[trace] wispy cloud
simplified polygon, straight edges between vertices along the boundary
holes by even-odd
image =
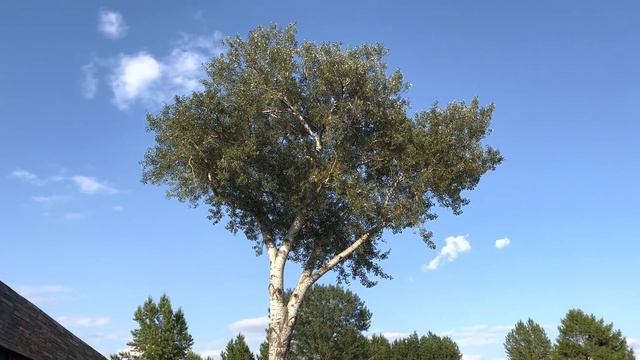
[[[79,191],[85,194],[91,195],[99,193],[114,194],[119,191],[108,184],[93,177],[80,175],[71,176],[71,180],[77,185]]]
[[[97,72],[97,66],[95,62],[92,62],[87,64],[82,67],[83,78],[82,85],[82,93],[85,98],[90,99],[94,98],[97,92],[98,80],[96,76]]]
[[[111,39],[118,39],[124,37],[128,31],[128,27],[125,22],[123,16],[119,13],[115,11],[105,9],[101,9],[99,13],[99,20],[98,29],[106,38]]]
[[[463,360],[483,360],[483,357],[479,355],[465,354],[463,354],[462,359]]]
[[[19,286],[15,289],[18,293],[32,302],[39,305],[52,304],[58,302],[63,297],[71,292],[70,288],[60,285],[45,285],[41,286]]]
[[[458,329],[454,329],[439,333],[442,335],[449,336],[460,345],[465,346],[480,346],[502,344],[506,335],[511,328],[511,326],[504,325],[492,326],[481,324],[482,325],[477,325],[465,327]]]
[[[16,179],[35,185],[40,186],[44,186],[49,180],[41,178],[35,174],[29,171],[25,170],[21,168],[18,168],[10,173],[9,176],[11,178]]]
[[[640,353],[640,339],[638,338],[627,338],[628,345],[632,348],[633,348],[635,353]]]
[[[504,238],[496,240],[495,243],[495,248],[500,249],[504,248],[510,245],[511,241],[508,237],[504,237]]]
[[[249,318],[240,320],[233,323],[228,326],[235,333],[241,333],[249,340],[263,339],[265,336],[265,331],[269,323],[269,317],[258,317],[256,318]]]
[[[412,334],[411,333],[399,332],[382,332],[381,335],[391,342],[401,338],[407,337]]]
[[[81,193],[91,195],[99,193],[110,194],[115,194],[119,192],[118,190],[104,181],[99,180],[94,177],[82,175],[76,175],[68,177],[59,175],[46,178],[41,177],[29,171],[19,168],[9,173],[9,178],[17,179],[37,186],[44,186],[52,182],[67,181],[73,182]],[[61,200],[66,197],[54,195],[50,196],[32,196],[30,200],[40,203],[50,203],[56,200]]]
[[[66,196],[56,195],[50,195],[44,196],[40,195],[42,196],[32,196],[31,199],[34,202],[44,205],[51,205],[58,202],[64,201],[69,199],[70,198]]]
[[[113,206],[112,209],[114,211],[120,212],[124,211],[124,207],[120,205],[115,205],[117,206]]]
[[[452,236],[445,239],[445,245],[437,256],[428,263],[423,265],[422,270],[425,271],[435,270],[439,267],[446,262],[451,262],[455,260],[460,253],[467,252],[471,250],[471,244],[467,241],[466,236]]]
[[[110,322],[110,318],[106,317],[82,317],[62,316],[57,317],[57,321],[66,327],[102,327]]]
[[[217,349],[213,350],[206,350],[199,352],[199,355],[204,359],[210,358],[216,360],[217,360],[221,359],[220,355],[222,351],[222,349]]]

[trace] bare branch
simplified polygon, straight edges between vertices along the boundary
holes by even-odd
[[[195,170],[192,163],[192,157],[189,157],[188,164],[188,165],[191,169],[192,174],[192,178],[194,186],[197,186],[197,182],[195,172]]]
[[[341,252],[333,257],[333,258],[327,261],[314,272],[310,275],[310,279],[314,282],[318,280],[319,278],[332,269],[350,255],[361,246],[375,236],[384,228],[384,224],[379,224],[359,237],[359,238]]]
[[[315,143],[315,148],[316,152],[321,152],[322,148],[321,138],[319,134],[313,130],[305,118],[300,113],[289,101],[286,96],[282,98],[282,102],[287,106],[294,116],[296,116],[310,136],[314,137]]]
[[[382,222],[362,235],[355,241],[341,252],[323,264],[314,272],[309,274],[308,277],[312,284],[327,272],[329,271],[349,256],[360,247],[372,238],[376,236],[386,226],[386,222]],[[400,183],[404,180],[404,176],[399,176],[387,191],[385,197],[383,204],[383,208],[386,208],[390,200]],[[304,270],[306,271],[309,264],[308,262]],[[312,261],[313,256],[308,260]]]

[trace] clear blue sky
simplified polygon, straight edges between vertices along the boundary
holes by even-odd
[[[386,237],[393,254],[383,265],[394,278],[368,290],[352,284],[374,314],[371,331],[389,334],[434,331],[454,337],[468,359],[503,359],[502,341],[507,329],[520,319],[534,318],[555,338],[557,324],[568,309],[577,307],[611,321],[637,344],[640,338],[640,237],[639,232],[640,120],[640,3],[633,1],[457,1],[385,2],[377,1],[271,2],[45,1],[23,0],[0,3],[0,219],[0,279],[29,298],[101,352],[108,353],[122,349],[130,336],[132,311],[150,295],[157,299],[164,291],[185,311],[197,352],[218,352],[237,330],[245,331],[254,347],[260,342],[267,306],[267,258],[254,256],[249,243],[208,222],[205,208],[194,209],[164,197],[163,189],[141,184],[141,158],[153,139],[145,132],[145,112],[154,112],[174,94],[188,92],[202,75],[200,63],[220,52],[220,37],[246,33],[257,25],[298,23],[299,38],[318,41],[337,40],[348,46],[379,41],[390,49],[389,68],[400,68],[413,86],[408,93],[415,111],[439,103],[479,96],[483,103],[497,103],[490,143],[500,148],[507,160],[470,194],[471,203],[459,217],[445,213],[430,226],[439,249],[431,251],[412,233]],[[447,237],[451,244],[430,271],[427,264],[443,250]],[[498,250],[495,240],[510,238],[509,245]]]

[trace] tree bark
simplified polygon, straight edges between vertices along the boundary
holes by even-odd
[[[269,350],[269,360],[287,360],[297,311],[308,286],[307,284],[302,290],[298,284],[291,296],[288,303],[285,303],[283,281],[284,266],[275,266],[271,265],[271,270],[269,288],[270,303],[269,310],[269,330],[268,334]]]
[[[269,360],[287,360],[297,313],[308,289],[322,276],[350,255],[384,227],[379,225],[359,237],[355,242],[314,271],[313,266],[314,258],[310,259],[301,274],[298,281],[287,302],[285,302],[284,271],[290,243],[285,242],[276,252],[273,242],[268,243],[270,259],[269,294],[269,330],[268,334],[269,352]],[[295,221],[293,228],[297,226]]]

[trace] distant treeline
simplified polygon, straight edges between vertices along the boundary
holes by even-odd
[[[381,334],[365,335],[370,326],[372,314],[356,294],[336,286],[317,285],[310,289],[305,301],[300,309],[289,353],[288,360],[461,360],[463,357],[457,344],[451,338],[428,332],[424,335],[412,334],[391,342]],[[543,327],[532,320],[518,322],[505,338],[504,349],[509,360],[636,360],[633,351],[620,331],[614,329],[612,324],[573,308],[568,312],[558,328],[560,334],[553,345]],[[112,360],[202,360],[200,356],[192,351],[193,340],[189,334],[182,310],[173,311],[168,298],[164,294],[157,305],[150,297],[133,315],[140,327],[132,331],[133,340],[127,344],[131,350],[110,356]],[[243,334],[238,334],[221,353],[222,360],[268,360],[268,344],[266,340],[261,344],[258,354],[252,354]]]

